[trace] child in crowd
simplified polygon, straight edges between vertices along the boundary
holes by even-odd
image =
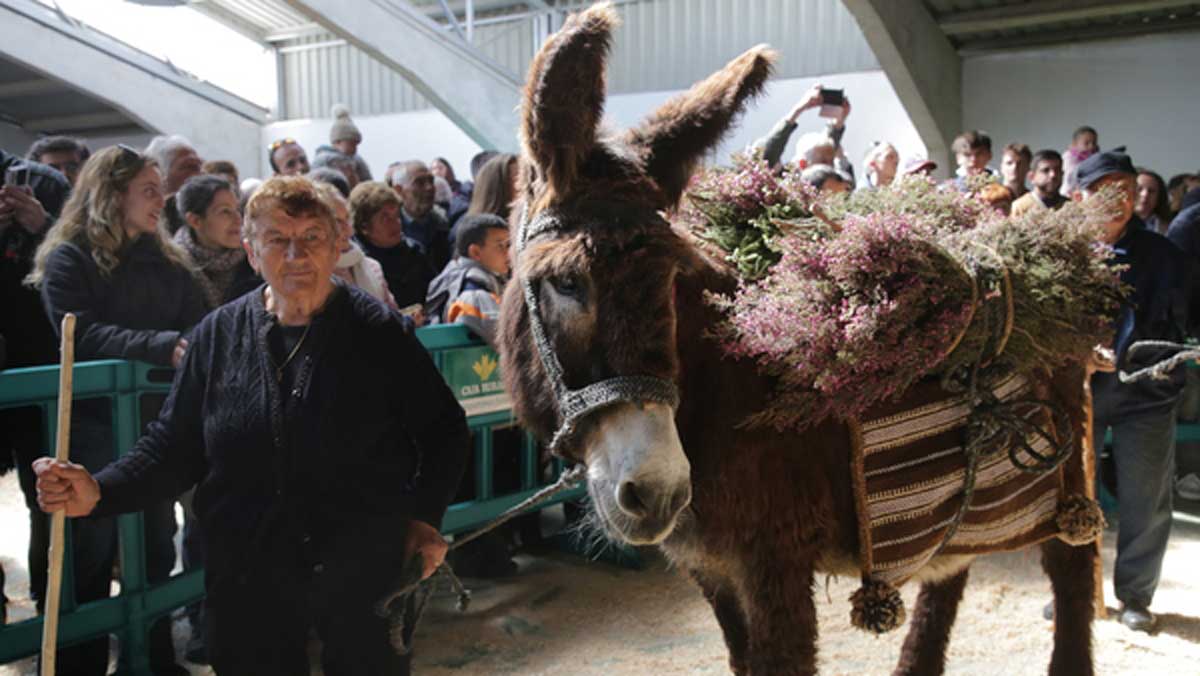
[[[1063,152],[1063,171],[1064,179],[1062,189],[1062,195],[1069,197],[1077,190],[1076,168],[1085,160],[1099,151],[1098,134],[1094,128],[1085,125],[1080,127],[1073,132],[1071,145]]]
[[[425,309],[431,323],[463,323],[493,345],[504,282],[510,270],[508,253],[510,240],[507,224],[501,217],[484,213],[464,216],[458,225],[455,241],[456,256],[430,284]]]
[[[356,151],[362,140],[362,134],[350,117],[349,108],[342,104],[335,104],[331,112],[335,119],[330,131],[330,145],[319,146],[312,166],[317,167],[328,166],[343,171],[340,165],[343,158],[353,162],[357,180],[351,182],[355,184],[372,180],[371,172],[365,160]]]

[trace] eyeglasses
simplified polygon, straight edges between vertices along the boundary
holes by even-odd
[[[296,237],[287,237],[275,232],[267,233],[262,239],[262,245],[264,249],[273,253],[283,253],[289,251],[294,244],[298,251],[308,253],[318,250],[330,243],[331,233],[324,230],[314,228]]]
[[[273,141],[268,147],[269,152],[273,152],[279,148],[285,145],[294,144],[298,144],[296,140],[289,137]]]

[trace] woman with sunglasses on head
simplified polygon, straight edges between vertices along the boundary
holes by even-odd
[[[157,225],[165,203],[162,173],[153,160],[124,145],[101,150],[87,161],[59,220],[48,232],[38,250],[28,282],[40,288],[44,306],[57,331],[65,312],[77,315],[75,357],[81,361],[107,358],[136,360],[167,367],[178,366],[188,345],[184,334],[208,312],[204,296],[189,266],[186,254],[166,238]],[[107,597],[116,543],[114,520],[98,519],[75,523],[73,530],[76,597],[80,602]],[[104,398],[76,402],[72,427],[70,456],[72,461],[98,470],[114,456],[110,401]],[[155,583],[167,579],[175,560],[173,499],[158,503],[145,511],[148,580]],[[107,638],[59,651],[59,667],[65,673],[107,673]],[[156,674],[187,673],[175,664],[168,616],[152,626],[150,640],[151,666]]]

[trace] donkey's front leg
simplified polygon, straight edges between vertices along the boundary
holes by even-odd
[[[730,669],[737,676],[744,676],[748,673],[746,659],[748,648],[748,631],[745,615],[735,588],[729,580],[697,571],[692,571],[692,577],[698,583],[711,606],[722,631],[729,654]]]
[[[747,675],[752,676],[810,676],[817,673],[817,617],[813,596],[814,556],[782,556],[780,551],[764,553],[747,562],[744,597],[748,634]]]

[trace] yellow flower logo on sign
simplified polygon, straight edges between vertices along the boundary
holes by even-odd
[[[484,354],[479,360],[474,363],[472,368],[481,381],[486,381],[498,367],[498,362],[489,354]]]

